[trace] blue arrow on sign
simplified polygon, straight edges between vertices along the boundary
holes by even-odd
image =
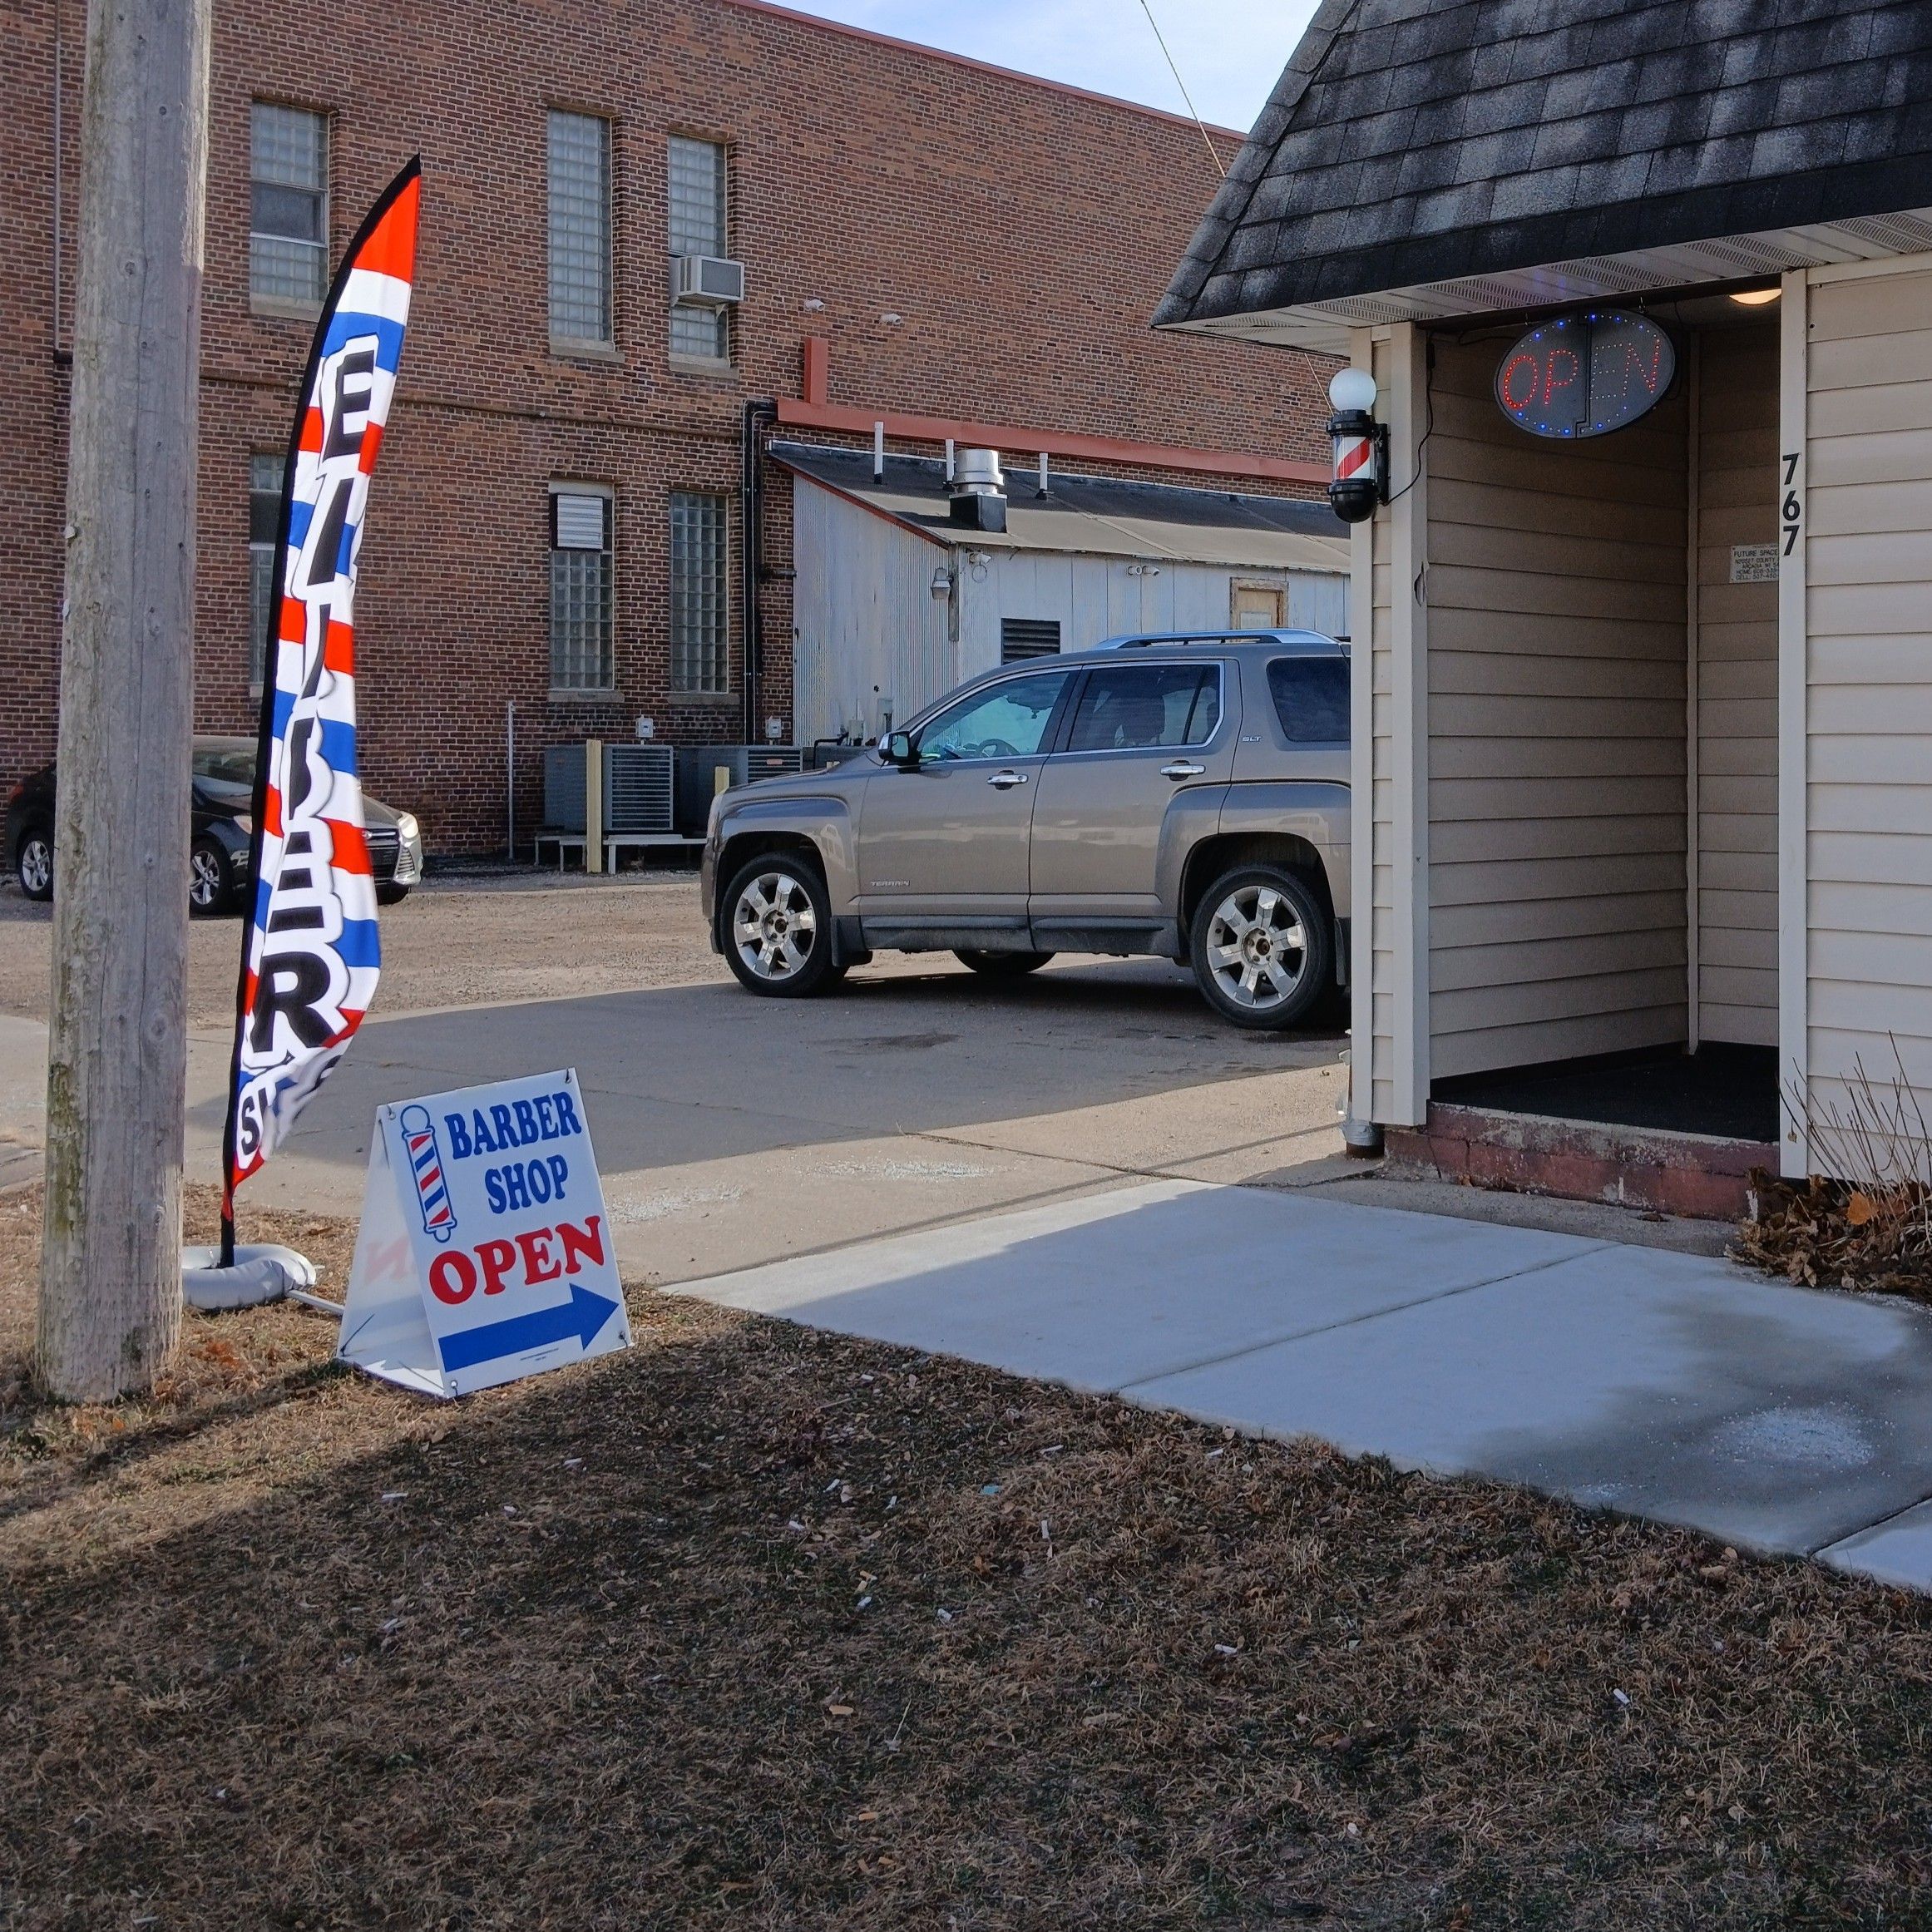
[[[618,1308],[616,1302],[591,1292],[572,1281],[569,1302],[467,1330],[438,1341],[444,1371],[453,1371],[534,1349],[575,1336],[586,1349]]]

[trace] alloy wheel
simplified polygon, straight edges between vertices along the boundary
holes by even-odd
[[[190,902],[197,910],[205,912],[217,908],[222,897],[223,883],[220,859],[205,847],[196,846],[190,852]]]
[[[52,874],[52,854],[50,842],[39,833],[32,834],[22,842],[18,854],[17,872],[23,891],[31,897],[43,897],[50,889]]]
[[[1250,882],[1229,892],[1216,907],[1207,932],[1206,956],[1219,989],[1233,1004],[1262,1013],[1273,1009],[1293,996],[1300,986],[1307,966],[1307,938],[1298,909],[1282,892],[1267,884]]]
[[[817,915],[806,887],[790,872],[774,868],[758,872],[744,884],[734,908],[732,920],[733,941],[747,969],[761,979],[778,983],[804,971],[817,941]]]

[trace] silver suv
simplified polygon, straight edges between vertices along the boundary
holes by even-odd
[[[1348,654],[1341,644],[1312,631],[1129,635],[1088,652],[1006,665],[962,686],[862,755],[833,769],[763,781],[722,793],[713,805],[703,860],[703,904],[713,943],[749,991],[791,997],[816,993],[877,950],[951,951],[974,971],[996,978],[1030,973],[1060,951],[1161,956],[1191,965],[1203,994],[1220,1015],[1245,1028],[1283,1028],[1301,1021],[1346,970],[1350,841]]]

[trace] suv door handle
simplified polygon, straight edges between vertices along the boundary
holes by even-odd
[[[1174,780],[1203,775],[1205,768],[1200,763],[1178,760],[1160,768],[1160,775]]]
[[[1002,790],[1008,789],[1018,785],[1023,785],[1028,782],[1027,776],[1008,769],[990,774],[986,781],[990,784]]]

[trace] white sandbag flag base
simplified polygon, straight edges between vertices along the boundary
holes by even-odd
[[[630,1346],[632,1340],[576,1075],[568,1070],[417,1099],[378,1110],[362,1217],[343,1319],[338,1358],[400,1385],[445,1397],[464,1394]]]
[[[183,1291],[185,1305],[198,1312],[214,1312],[268,1304],[295,1294],[311,1302],[317,1299],[301,1292],[314,1287],[319,1276],[314,1263],[298,1252],[280,1244],[240,1244],[235,1248],[232,1265],[222,1266],[219,1245],[186,1245],[182,1249]]]

